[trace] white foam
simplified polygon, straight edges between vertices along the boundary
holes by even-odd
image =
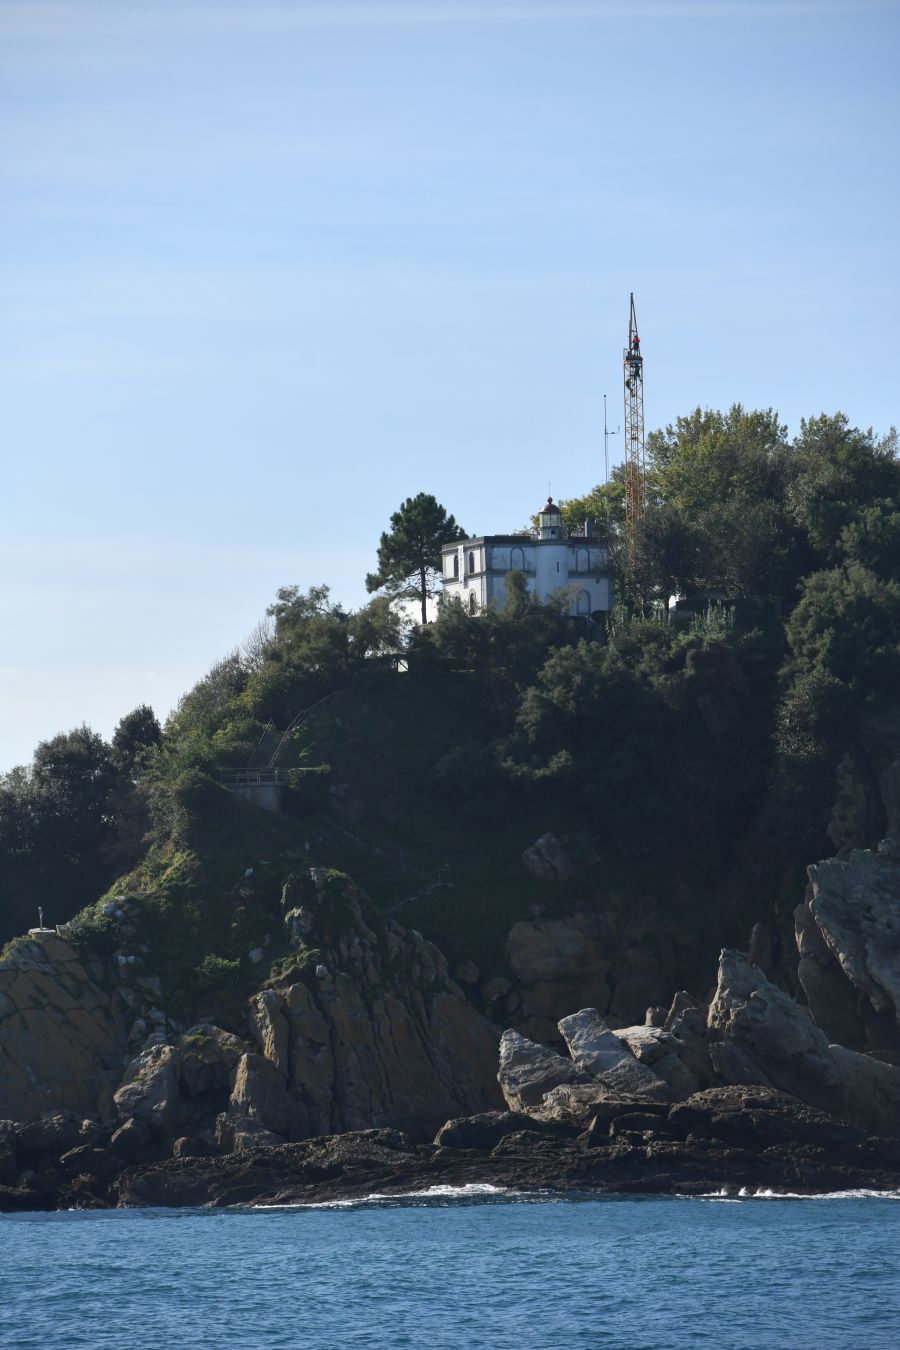
[[[678,1198],[733,1203],[739,1203],[743,1200],[764,1199],[789,1200],[836,1200],[859,1199],[881,1199],[900,1200],[900,1190],[850,1189],[830,1192],[800,1193],[776,1190],[769,1188],[754,1188],[742,1187],[737,1191],[724,1189],[695,1196],[682,1195]]]
[[[259,1204],[251,1207],[257,1209],[334,1209],[364,1206],[369,1204],[426,1199],[468,1199],[482,1196],[519,1195],[507,1188],[485,1183],[471,1183],[460,1186],[436,1185],[424,1189],[392,1193],[373,1193],[368,1195],[327,1201],[305,1202],[294,1202],[279,1204]]]

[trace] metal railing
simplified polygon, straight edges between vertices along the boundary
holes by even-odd
[[[219,769],[220,781],[226,786],[241,786],[245,785],[258,786],[266,784],[287,784],[289,780],[289,770],[255,769]]]

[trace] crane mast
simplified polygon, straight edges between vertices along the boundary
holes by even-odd
[[[645,460],[644,453],[644,401],[643,358],[641,354],[633,292],[631,292],[628,343],[623,355],[624,377],[624,439],[625,514],[627,557],[629,566],[634,564],[636,524],[643,512]]]

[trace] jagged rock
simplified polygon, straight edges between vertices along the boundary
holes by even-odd
[[[182,1121],[184,1113],[180,1099],[180,1077],[181,1059],[177,1049],[168,1045],[155,1045],[145,1050],[128,1065],[120,1087],[114,1094],[115,1104],[121,1119],[133,1118],[145,1122],[158,1134],[169,1134]]]
[[[232,1116],[223,1113],[217,1118],[215,1136],[218,1147],[223,1153],[234,1154],[252,1153],[262,1149],[276,1147],[284,1142],[280,1137],[267,1129],[258,1118]]]
[[[862,996],[847,978],[812,915],[807,899],[794,910],[795,939],[799,955],[798,976],[814,1019],[831,1041],[859,1049],[867,1043],[866,1018],[861,1008]]]
[[[611,1030],[595,1009],[586,1008],[561,1020],[558,1025],[576,1067],[600,1083],[609,1095],[651,1097],[661,1101],[669,1095],[666,1084],[646,1065],[638,1061],[627,1045]]]
[[[127,1054],[126,1008],[99,963],[87,960],[73,943],[49,932],[29,941],[19,940],[0,963],[0,1101],[4,1113],[19,1121],[37,1120],[46,1111],[68,1110],[92,1117],[101,1113],[107,1070],[123,1063]]]
[[[801,950],[799,975],[816,1021],[830,1031],[841,1033],[853,1046],[871,1044],[872,1050],[900,1054],[900,866],[889,846],[878,852],[854,850],[846,860],[830,859],[808,868],[811,886],[804,912],[798,916],[798,944]],[[840,973],[850,983],[851,991],[840,991]],[[819,943],[808,919],[813,921],[821,939]]]
[[[456,973],[456,977],[459,982],[467,985],[474,986],[478,984],[480,977],[480,972],[478,967],[472,960],[467,960],[458,967]]]
[[[38,1120],[16,1126],[19,1162],[34,1163],[43,1158],[56,1157],[78,1146],[96,1143],[102,1136],[102,1131],[96,1122],[81,1119],[77,1113],[69,1112],[47,1113]]]
[[[865,1129],[805,1105],[794,1096],[760,1086],[733,1085],[707,1089],[672,1107],[668,1121],[684,1135],[697,1133],[731,1142],[765,1147],[776,1144],[793,1143],[827,1147],[858,1142],[865,1137]]]
[[[112,1177],[122,1170],[124,1160],[114,1151],[89,1145],[84,1145],[73,1149],[61,1156],[58,1164],[63,1173],[71,1177],[75,1177],[85,1174],[102,1179]]]
[[[667,1085],[674,1099],[679,1100],[691,1095],[706,1085],[687,1065],[682,1056],[683,1044],[678,1038],[661,1027],[645,1025],[618,1029],[615,1034],[628,1048],[637,1060],[648,1068]]]
[[[567,850],[561,838],[553,832],[546,832],[521,854],[521,860],[527,871],[540,880],[553,883],[566,881],[577,875],[579,865]]]
[[[725,949],[720,959],[718,987],[709,1011],[709,1028],[723,1045],[734,1047],[753,1072],[757,1072],[773,1087],[792,1094],[808,1104],[861,1124],[875,1133],[894,1134],[900,1125],[900,1069],[832,1043],[812,1021],[805,1009],[767,980],[761,969],[750,966],[743,954]]]
[[[215,1136],[211,1133],[205,1132],[199,1135],[183,1136],[175,1140],[172,1145],[171,1154],[173,1158],[206,1158],[215,1154]]]
[[[527,1039],[514,1030],[506,1030],[501,1038],[498,1080],[505,1100],[511,1111],[527,1114],[542,1104],[546,1093],[561,1084],[590,1083],[589,1075],[575,1065],[572,1061]]]
[[[377,932],[365,919],[362,896],[346,878],[320,872],[315,895],[308,902],[315,913],[316,941],[332,977],[322,982],[306,973],[294,982],[261,992],[253,1001],[252,1018],[258,1049],[277,1069],[284,1087],[304,1108],[311,1135],[392,1125],[429,1138],[444,1120],[502,1105],[495,1078],[497,1034],[453,982],[442,954],[418,934],[390,921]]]
[[[664,1023],[664,1029],[675,1037],[679,1044],[678,1054],[688,1069],[697,1079],[701,1088],[714,1085],[716,1075],[710,1059],[709,1034],[707,1026],[707,1008],[686,991],[678,991],[674,996]]]
[[[543,1122],[570,1128],[577,1131],[585,1129],[610,1100],[606,1089],[594,1080],[586,1083],[564,1083],[546,1092],[539,1104],[529,1109],[532,1117]]]
[[[502,976],[498,976],[484,983],[481,987],[481,996],[486,1003],[491,1003],[503,997],[510,991],[511,987],[510,982]]]
[[[610,1121],[607,1130],[608,1138],[618,1138],[624,1135],[642,1135],[649,1133],[656,1135],[672,1133],[666,1117],[642,1111],[633,1111],[623,1113]],[[595,1131],[597,1127],[595,1117],[594,1125]]]
[[[145,1122],[129,1118],[111,1135],[109,1147],[127,1162],[134,1162],[151,1141],[152,1135],[149,1127]]]
[[[308,1112],[300,1101],[286,1090],[283,1080],[276,1067],[261,1054],[243,1054],[238,1062],[228,1109],[229,1115],[236,1118],[256,1119],[271,1132],[284,1138],[304,1138],[310,1133]]]
[[[529,1131],[557,1136],[559,1132],[551,1125],[540,1122],[527,1115],[508,1111],[504,1112],[495,1111],[459,1119],[447,1121],[436,1134],[434,1142],[436,1146],[445,1148],[491,1150],[506,1135],[519,1131]]]
[[[248,1049],[248,1045],[237,1036],[211,1024],[203,1023],[194,1026],[178,1038],[176,1045],[180,1060],[180,1088],[188,1098],[198,1098],[210,1094],[227,1093],[236,1067],[241,1057]]]
[[[285,923],[288,928],[290,946],[296,949],[301,946],[315,927],[315,914],[309,906],[301,906],[289,910],[285,917]]]

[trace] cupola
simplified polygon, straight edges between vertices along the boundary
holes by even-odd
[[[538,521],[539,527],[538,532],[540,539],[554,539],[562,536],[562,519],[559,507],[549,495],[547,501],[538,514]]]

